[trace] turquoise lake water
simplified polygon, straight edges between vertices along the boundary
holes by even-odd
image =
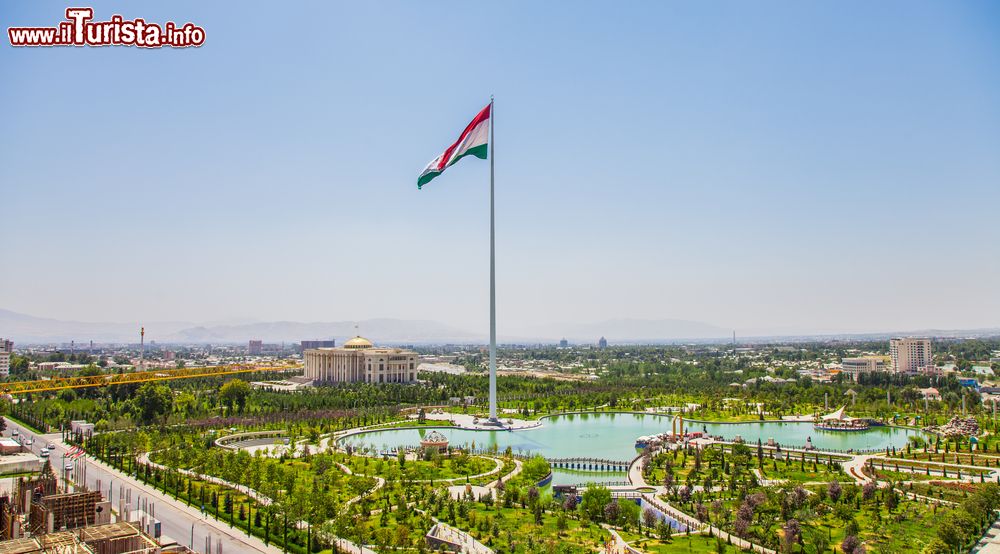
[[[509,446],[517,454],[540,454],[547,458],[587,457],[630,461],[637,453],[634,444],[637,437],[671,431],[672,416],[624,413],[564,414],[544,419],[540,428],[518,431],[477,431],[457,429],[436,429],[449,438],[452,446],[483,448],[495,445],[502,451]],[[809,436],[818,449],[848,450],[883,449],[887,447],[904,447],[910,435],[920,435],[920,431],[891,427],[875,427],[863,432],[835,432],[815,430],[812,423],[777,423],[755,422],[732,424],[684,422],[687,431],[703,431],[729,439],[739,436],[749,443],[756,443],[758,438],[765,442],[770,438],[787,447],[802,447]],[[368,432],[343,439],[344,444],[374,447],[378,449],[419,446],[419,440],[430,430],[411,428]]]

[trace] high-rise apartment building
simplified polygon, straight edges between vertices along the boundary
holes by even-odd
[[[9,376],[10,363],[10,359],[13,352],[13,342],[6,339],[0,338],[0,377],[5,378]]]
[[[300,343],[300,350],[303,352],[310,349],[327,348],[331,348],[336,347],[335,340],[332,339],[328,340],[302,340]]]
[[[890,355],[893,371],[897,373],[905,373],[912,374],[924,372],[932,372],[934,368],[930,339],[924,338],[892,338],[890,342]]]
[[[248,355],[261,355],[263,350],[263,342],[260,340],[250,340],[248,347]]]

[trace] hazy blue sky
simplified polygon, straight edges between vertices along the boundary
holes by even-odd
[[[196,22],[208,32],[203,48],[153,51],[125,47],[12,49],[5,36],[0,51],[0,307],[35,315],[86,320],[350,320],[377,317],[428,318],[485,333],[488,296],[488,162],[467,158],[418,193],[417,175],[496,94],[499,328],[510,335],[528,324],[627,317],[692,319],[744,330],[884,330],[1000,326],[1000,5],[995,2],[413,2],[350,3],[91,2],[100,21],[116,13],[149,21]],[[0,23],[8,25],[51,25],[62,19],[62,3],[3,2]]]

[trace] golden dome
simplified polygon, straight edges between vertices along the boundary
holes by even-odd
[[[371,348],[374,346],[372,342],[360,336],[357,336],[349,340],[344,343],[344,347],[350,349],[364,349]]]

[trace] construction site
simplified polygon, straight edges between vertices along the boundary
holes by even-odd
[[[0,495],[0,554],[158,554],[162,552],[187,552],[185,547],[162,548],[155,538],[142,530],[147,526],[147,521],[113,521],[111,503],[98,491],[61,486],[50,465],[46,462],[40,475],[29,478],[19,478],[13,495],[8,494]]]

